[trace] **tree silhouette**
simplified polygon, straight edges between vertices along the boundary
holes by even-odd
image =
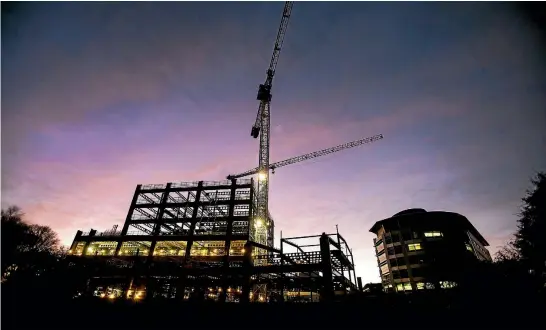
[[[22,218],[24,214],[21,211],[17,206],[9,206],[6,210],[2,209],[1,212],[1,248],[2,262],[1,260],[2,281],[4,281],[6,276],[9,276],[17,267],[17,260],[21,251],[20,247],[21,243],[25,241],[27,227]]]
[[[517,261],[521,259],[521,256],[519,251],[516,245],[515,244],[515,240],[512,238],[506,245],[502,247],[496,252],[495,257],[495,261],[498,262],[504,262]]]
[[[544,269],[544,265],[546,258],[546,173],[539,173],[531,181],[534,186],[532,190],[527,191],[527,195],[523,198],[524,204],[521,213],[521,217],[518,221],[518,230],[516,234],[515,245],[518,249],[522,259],[532,270],[542,272]]]
[[[516,261],[529,272],[536,275],[541,282],[543,282],[542,277],[546,269],[546,172],[538,172],[535,177],[531,179],[532,188],[526,191],[526,196],[522,198],[523,203],[519,217],[517,230],[512,240],[496,254],[496,261],[501,262]]]
[[[16,274],[29,273],[36,275],[42,273],[45,266],[51,264],[51,258],[57,257],[59,253],[59,240],[56,233],[49,227],[35,224],[28,224],[24,219],[24,214],[18,206],[11,206],[6,209],[1,211],[1,224],[2,228],[1,232],[2,276],[2,283],[6,282]]]

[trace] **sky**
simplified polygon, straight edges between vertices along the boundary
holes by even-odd
[[[508,3],[443,3],[297,2],[294,6],[273,86],[271,112],[271,162],[383,133],[384,140],[279,169],[270,179],[270,210],[275,220],[277,246],[280,229],[284,237],[335,232],[335,224],[353,249],[357,273],[365,283],[380,281],[370,230],[373,223],[410,207],[451,211],[465,215],[488,241],[493,254],[515,229],[520,202],[535,171],[546,169],[546,53],[537,27]],[[48,225],[58,232],[63,243],[70,244],[77,230],[107,230],[116,224],[122,225],[137,184],[207,180],[213,181],[257,166],[258,140],[249,136],[257,112],[257,85],[264,82],[283,6],[283,2],[225,3],[144,2],[132,3],[61,2],[19,4],[2,13],[1,188],[2,206],[19,205],[30,222]]]

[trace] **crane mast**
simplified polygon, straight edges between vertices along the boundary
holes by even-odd
[[[265,245],[269,245],[273,243],[267,229],[270,225],[269,210],[268,212],[269,172],[270,130],[270,104],[272,96],[271,93],[273,79],[279,58],[292,9],[293,1],[286,1],[284,7],[282,17],[275,43],[272,56],[264,84],[260,84],[257,96],[259,104],[256,120],[251,131],[251,136],[254,138],[260,137],[259,150],[259,171],[257,187],[257,195],[256,212],[251,225],[251,240]]]
[[[294,157],[281,161],[270,164],[269,168],[273,171],[278,168],[303,161],[319,157],[340,151],[347,149],[374,142],[384,138],[382,134],[378,134],[364,139],[357,140],[339,145],[334,147],[325,149],[302,155]],[[248,176],[253,174],[260,173],[260,169],[258,167],[239,174],[233,175],[229,175],[226,179],[235,179]]]

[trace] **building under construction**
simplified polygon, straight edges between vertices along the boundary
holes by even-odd
[[[338,296],[356,289],[356,279],[352,252],[340,233],[280,239],[280,248],[274,248],[274,221],[270,216],[266,219],[256,219],[256,199],[253,179],[233,179],[219,182],[193,182],[141,185],[137,185],[123,228],[99,233],[95,230],[84,233],[78,230],[69,252],[74,263],[93,264],[86,290],[87,294],[113,299],[134,299],[169,298],[181,300],[209,300],[235,302],[258,301],[333,301]]]

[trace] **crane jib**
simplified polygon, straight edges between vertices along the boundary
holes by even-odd
[[[333,147],[294,157],[281,161],[273,163],[269,165],[269,169],[273,170],[274,169],[292,164],[326,155],[333,153],[365,144],[374,142],[384,138],[382,134],[378,134],[367,138],[350,142]],[[255,174],[259,172],[259,168],[254,168],[254,169],[246,171],[242,173],[234,175],[229,175],[226,179],[234,179],[244,177]]]

